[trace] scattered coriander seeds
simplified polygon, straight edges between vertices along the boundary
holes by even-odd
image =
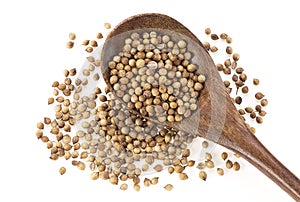
[[[47,125],[39,126],[35,136],[45,143],[51,154],[49,159],[56,160],[61,157],[67,160],[72,159],[72,165],[76,166],[81,170],[85,170],[87,161],[91,172],[90,177],[93,181],[99,179],[107,180],[116,185],[120,181],[125,182],[118,187],[122,190],[128,190],[127,180],[133,180],[133,190],[139,191],[143,181],[140,176],[151,169],[160,173],[165,167],[170,174],[177,173],[180,180],[189,179],[184,169],[195,166],[202,171],[198,175],[204,182],[207,178],[206,169],[216,168],[217,175],[224,176],[224,170],[218,165],[218,161],[213,161],[211,153],[206,155],[206,162],[196,162],[190,159],[190,152],[187,145],[195,138],[172,127],[157,128],[155,124],[149,120],[145,120],[143,116],[151,118],[157,114],[159,122],[179,122],[192,115],[193,111],[197,110],[197,100],[205,84],[206,79],[205,75],[199,74],[197,64],[192,63],[194,54],[188,50],[188,43],[183,40],[175,40],[170,36],[162,35],[158,32],[145,32],[143,33],[132,33],[124,42],[122,51],[113,56],[109,64],[110,82],[113,87],[114,93],[106,86],[103,93],[98,85],[90,95],[82,95],[83,87],[90,85],[89,78],[97,81],[101,79],[99,74],[95,72],[102,62],[98,59],[90,56],[86,59],[90,64],[80,73],[79,78],[72,78],[76,73],[76,69],[64,70],[64,82],[53,81],[54,97],[48,98],[48,104],[55,104],[55,118],[45,117],[42,123]],[[233,54],[231,45],[226,47],[227,58],[223,64],[216,64],[218,71],[223,72],[229,76],[233,74],[234,81],[223,81],[228,92],[234,84],[244,94],[248,93],[247,75],[244,73],[244,69],[238,66],[239,54]],[[262,96],[259,107],[238,110],[242,116],[248,113],[255,118],[258,123],[262,121],[262,117],[267,113],[261,108],[269,104]],[[86,52],[91,53],[97,47],[100,40],[86,40],[81,44],[85,46]],[[224,152],[220,155],[225,162],[226,168],[239,169],[239,163],[228,160],[228,153]],[[213,40],[223,39],[229,43],[233,40],[224,33],[217,35],[212,33],[208,28],[205,32]],[[202,43],[209,52],[217,52],[218,48],[213,42]],[[146,178],[144,182],[145,187],[158,183],[158,176],[151,179]],[[241,103],[243,97],[237,89],[235,97],[235,103]],[[127,105],[129,109],[138,110],[139,114],[132,114],[123,108],[123,104]],[[73,128],[76,123],[82,128],[73,135]],[[208,141],[201,141],[204,149],[208,148]],[[95,38],[99,39],[103,38],[102,33],[97,33]],[[145,159],[145,163],[139,165],[135,162]],[[68,35],[71,42],[77,37]],[[48,126],[50,126],[50,135],[46,135]],[[251,131],[256,130],[249,126]],[[107,29],[112,28],[108,24]],[[117,100],[116,96],[122,99]],[[159,159],[161,164],[157,164]]]

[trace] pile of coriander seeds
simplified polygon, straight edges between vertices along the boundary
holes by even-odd
[[[71,165],[81,170],[89,170],[92,181],[99,179],[108,181],[114,185],[119,185],[120,190],[126,190],[130,187],[137,191],[141,190],[141,185],[148,187],[159,183],[159,172],[166,172],[177,175],[180,180],[189,180],[188,171],[196,172],[201,180],[206,181],[212,171],[221,176],[232,170],[239,171],[238,154],[227,151],[220,154],[212,153],[208,146],[212,144],[200,138],[202,142],[202,148],[205,152],[205,157],[199,161],[192,158],[189,146],[197,138],[192,135],[152,121],[153,116],[158,116],[158,122],[168,121],[173,122],[180,121],[197,109],[197,100],[205,83],[205,76],[195,73],[196,64],[189,62],[194,55],[185,49],[186,41],[174,41],[170,36],[161,35],[157,32],[146,32],[144,33],[132,33],[130,37],[124,40],[124,47],[122,52],[114,56],[109,63],[111,83],[114,93],[101,83],[100,55],[96,53],[98,45],[102,43],[102,33],[96,33],[96,39],[84,40],[78,48],[85,47],[84,51],[92,54],[86,57],[86,62],[83,69],[72,68],[63,70],[64,80],[52,82],[53,95],[48,98],[48,104],[54,107],[54,117],[45,116],[43,121],[37,123],[36,137],[43,142],[49,150],[49,156],[50,160],[64,159],[70,161]],[[262,94],[257,96],[261,103],[260,113],[258,107],[252,108],[254,113],[260,117],[267,101]],[[70,33],[67,48],[75,48],[77,43],[75,42],[76,34]],[[68,169],[62,166],[58,171],[62,176]],[[162,187],[169,191],[173,189],[174,185],[168,184]],[[147,178],[147,173],[154,173],[158,175],[152,178]],[[213,159],[220,159],[223,163],[218,163]],[[108,23],[104,26],[109,29],[112,27]],[[94,87],[95,82],[100,85]],[[136,109],[139,113],[133,113]]]
[[[135,32],[130,35],[130,37],[125,39],[123,49],[118,55],[113,56],[112,60],[108,63],[109,75],[109,81],[113,88],[114,94],[126,104],[129,110],[134,110],[144,117],[156,118],[160,123],[169,122],[179,122],[185,117],[189,117],[193,111],[197,110],[198,107],[197,102],[205,81],[205,76],[201,74],[197,74],[197,65],[190,62],[194,54],[187,50],[187,42],[183,40],[176,41],[169,36],[160,34],[154,31],[139,33]]]

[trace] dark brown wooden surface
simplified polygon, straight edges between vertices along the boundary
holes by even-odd
[[[295,201],[300,201],[300,180],[275,158],[260,142],[250,131],[235,107],[230,97],[226,92],[220,76],[216,69],[214,64],[208,53],[204,56],[207,63],[209,72],[205,85],[206,85],[200,96],[199,105],[200,106],[199,113],[196,113],[197,117],[194,114],[188,121],[184,121],[178,125],[171,125],[191,133],[191,128],[195,128],[198,135],[207,139],[215,142],[233,151],[238,153],[245,159],[257,168],[272,180],[292,197]],[[137,15],[129,18],[120,23],[109,35],[107,40],[122,33],[138,29],[150,28],[171,30],[187,36],[192,40],[198,44],[192,51],[197,53],[200,49],[204,50],[203,46],[199,39],[184,26],[176,20],[165,15],[153,13]],[[103,53],[111,51],[106,43],[103,49]],[[104,71],[104,77],[107,82],[109,74]],[[101,55],[107,58],[107,55]]]

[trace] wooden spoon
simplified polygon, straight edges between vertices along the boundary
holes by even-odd
[[[176,123],[165,123],[171,126],[177,128],[186,132],[193,133],[219,144],[239,154],[245,159],[257,168],[272,180],[292,197],[295,201],[300,201],[300,180],[272,155],[259,141],[251,132],[238,112],[225,88],[221,78],[217,70],[213,61],[204,47],[197,37],[183,25],[169,16],[155,13],[137,15],[129,18],[120,23],[108,36],[102,50],[101,61],[103,62],[102,67],[103,76],[109,88],[112,90],[109,80],[109,73],[107,70],[107,64],[113,55],[117,54],[116,50],[120,48],[124,43],[124,38],[123,33],[128,33],[134,30],[143,30],[147,29],[154,30],[168,31],[170,36],[177,35],[177,37],[183,36],[189,45],[188,50],[193,52],[198,62],[200,61],[203,67],[201,71],[206,75],[207,79],[205,86],[201,93],[199,101],[199,109],[198,113],[194,113],[190,118],[183,120],[180,124]]]

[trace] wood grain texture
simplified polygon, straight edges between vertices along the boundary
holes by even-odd
[[[292,173],[269,152],[251,132],[238,112],[233,103],[229,95],[225,90],[222,80],[214,65],[213,61],[202,45],[198,38],[183,25],[171,17],[162,14],[150,13],[137,15],[129,18],[120,23],[107,37],[107,41],[120,34],[133,30],[148,28],[157,29],[171,30],[186,36],[198,45],[190,46],[192,52],[202,54],[202,59],[205,59],[209,73],[206,72],[207,79],[204,90],[201,93],[199,101],[199,113],[193,114],[193,116],[179,124],[175,124],[165,123],[171,126],[187,132],[195,132],[190,130],[196,128],[197,135],[217,143],[239,154],[245,159],[257,168],[272,180],[292,197],[295,201],[300,201],[300,180]],[[107,58],[115,51],[109,47],[113,46],[111,41],[103,46],[102,57],[103,61],[107,61]],[[105,80],[108,81],[109,75],[107,71],[103,71]],[[124,41],[117,40],[112,42],[116,44],[124,42]],[[103,62],[102,66],[105,66],[106,62]],[[109,81],[107,83],[110,88]]]

